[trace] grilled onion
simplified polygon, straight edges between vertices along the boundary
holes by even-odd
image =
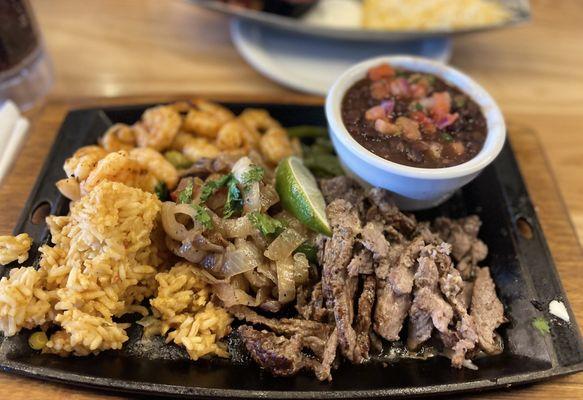
[[[293,229],[286,229],[270,244],[264,253],[266,257],[274,261],[280,261],[285,260],[290,257],[294,250],[308,238]]]
[[[178,204],[171,202],[162,202],[161,214],[162,224],[165,231],[171,238],[180,242],[192,238],[197,234],[202,233],[203,227],[196,219],[196,212],[193,207],[187,204]],[[193,226],[189,229],[182,223],[177,220],[177,217],[182,215],[188,217],[188,219],[192,221]],[[188,225],[191,224],[189,220]]]

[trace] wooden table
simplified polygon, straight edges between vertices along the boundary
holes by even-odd
[[[227,20],[194,7],[184,0],[102,0],[89,2],[73,0],[32,0],[55,66],[56,82],[49,99],[49,105],[33,113],[33,129],[28,142],[10,177],[0,189],[0,233],[10,231],[25,200],[56,129],[67,108],[80,103],[93,103],[95,98],[125,96],[167,96],[200,94],[211,95],[269,96],[292,101],[303,101],[309,98],[274,84],[253,71],[235,51],[229,39]],[[521,166],[577,318],[583,322],[583,294],[578,290],[583,284],[582,256],[573,225],[581,241],[583,234],[583,137],[579,130],[583,123],[583,26],[580,21],[583,11],[583,0],[533,0],[534,18],[531,24],[513,29],[456,39],[452,63],[480,81],[498,100],[511,125],[511,137],[518,149]],[[60,398],[82,399],[111,397],[104,394],[0,374],[0,397],[13,399]],[[492,399],[524,398],[583,398],[583,373],[528,387],[473,396]]]

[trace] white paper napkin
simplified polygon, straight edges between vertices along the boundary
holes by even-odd
[[[12,101],[9,100],[0,105],[0,185],[8,172],[23,142],[29,127],[29,123],[27,119],[21,115],[17,107]]]

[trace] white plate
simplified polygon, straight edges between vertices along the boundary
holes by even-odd
[[[359,12],[360,5],[355,6],[348,3],[360,3],[360,0],[320,0],[319,4],[305,14],[298,18],[294,18],[271,13],[251,10],[247,8],[230,5],[218,0],[190,0],[191,2],[207,9],[250,21],[292,32],[322,37],[340,39],[347,41],[379,41],[383,42],[394,41],[400,42],[405,40],[462,34],[502,28],[522,23],[530,19],[530,8],[528,0],[492,0],[502,3],[511,13],[510,19],[498,24],[464,28],[440,28],[425,30],[378,30],[362,29],[359,22],[355,24],[349,21],[355,21],[349,13]],[[318,16],[309,14],[324,14]]]
[[[394,43],[362,42],[320,38],[277,29],[247,20],[233,19],[231,26],[231,35],[235,45],[246,61],[265,76],[285,86],[301,91],[319,95],[326,95],[328,89],[339,75],[354,64],[372,57],[392,55],[417,55],[444,62],[448,61],[451,55],[451,40],[445,37]]]

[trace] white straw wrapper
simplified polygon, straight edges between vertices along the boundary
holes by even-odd
[[[27,119],[23,117],[19,117],[14,125],[12,132],[8,135],[8,139],[3,151],[0,155],[0,184],[1,184],[9,170],[26,136],[29,127],[29,123]]]
[[[4,157],[4,151],[9,141],[17,121],[20,116],[19,111],[17,107],[12,101],[9,100],[0,105],[0,157]]]

